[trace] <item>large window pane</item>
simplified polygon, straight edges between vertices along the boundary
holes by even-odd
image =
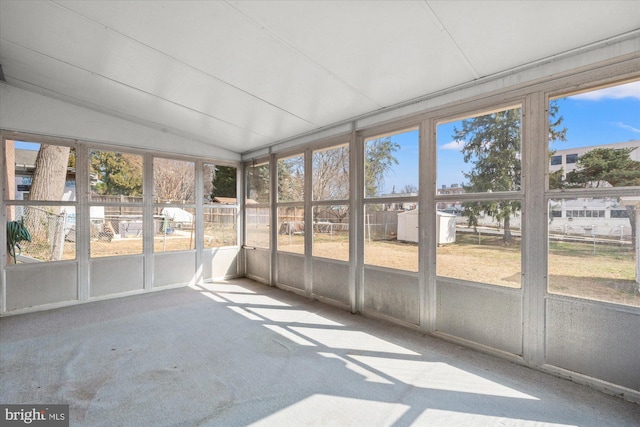
[[[143,157],[139,155],[111,151],[91,150],[89,156],[90,202],[95,203],[111,203],[104,205],[97,204],[90,206],[90,257],[100,257],[139,254],[143,253],[143,217],[142,206],[131,206],[132,203],[142,204]]]
[[[269,163],[263,163],[246,167],[246,198],[247,196],[246,204],[248,205],[257,203],[260,204],[264,204],[269,203],[269,186],[270,178]]]
[[[72,260],[76,258],[76,225],[75,208],[71,206],[8,206],[8,216],[7,233],[10,256],[9,263],[15,263],[20,264],[25,263],[49,261]]]
[[[418,128],[407,131],[386,136],[381,136],[370,138],[365,141],[365,197],[403,196],[416,196],[418,191],[419,137]]]
[[[246,239],[245,244],[248,246],[253,246],[263,248],[270,248],[270,212],[268,206],[260,207],[256,207],[251,205],[247,205],[245,210],[246,230]]]
[[[210,207],[206,206],[204,209],[204,247],[209,248],[227,246],[233,246],[237,245],[237,208],[233,206],[231,207]]]
[[[304,209],[302,206],[292,206],[288,207],[278,207],[278,231],[277,250],[282,251],[304,254],[304,236],[305,232]]]
[[[404,210],[397,204],[365,204],[365,264],[385,267],[416,272],[418,271],[418,246],[417,209]],[[415,218],[415,228],[412,222]],[[400,223],[405,224],[400,227]]]
[[[637,265],[635,249],[637,236],[636,225],[640,197],[613,197],[611,198],[587,198],[555,199],[549,200],[549,233],[548,278],[549,292],[553,293],[630,305],[640,306],[640,290],[637,280]]]
[[[269,206],[270,196],[270,171],[269,162],[255,164],[245,169],[246,177],[245,226],[245,245],[266,248],[270,248],[270,210]]]
[[[191,207],[180,206],[180,204],[195,203],[195,162],[162,158],[154,158],[154,203],[156,203],[154,219],[154,252],[162,252],[190,250],[195,248],[195,209]]]
[[[90,152],[89,174],[91,191],[89,199],[93,202],[115,202],[126,203],[131,202],[142,203],[143,157],[138,155],[108,151],[94,150]]]
[[[154,217],[154,252],[165,252],[190,250],[195,248],[195,209],[191,208],[184,208],[177,206],[169,206],[161,208],[155,208],[160,211]]]
[[[124,205],[90,206],[90,220],[91,234],[90,251],[91,257],[100,257],[137,254],[141,254],[143,250],[143,207],[130,206]]]
[[[573,188],[598,188],[640,186],[640,180],[640,106],[640,81],[558,98],[552,100],[549,107],[550,115],[549,174],[549,185],[550,189]]]
[[[323,205],[313,207],[313,256],[340,260],[345,261],[349,261],[349,205]]]
[[[195,203],[195,167],[193,162],[162,158],[154,158],[154,203]]]
[[[291,157],[279,159],[277,163],[278,171],[278,202],[304,201],[304,155],[299,155]]]
[[[204,168],[204,221],[204,248],[210,248],[237,245],[237,168],[232,166],[223,166],[205,163]]]
[[[214,203],[233,204],[237,203],[237,168],[232,166],[223,166],[205,163],[204,166],[204,192],[204,203]]]
[[[349,150],[348,145],[344,145],[321,150],[313,151],[313,174],[312,178],[313,196],[313,201],[330,200],[347,200],[349,197]]]
[[[450,194],[519,191],[521,187],[521,108],[512,108],[452,122],[439,124],[437,128],[437,195]]]
[[[9,200],[57,201],[76,201],[76,194],[75,149],[66,146],[7,140],[5,145],[6,153],[7,174],[9,190],[5,197]]]
[[[508,200],[498,201],[468,202],[463,204],[464,213],[469,215],[469,211],[473,210],[472,222],[469,217],[438,211],[436,232],[437,250],[437,261],[436,275],[444,277],[516,288],[521,287],[521,265],[520,216],[516,213],[519,209],[519,202]]]

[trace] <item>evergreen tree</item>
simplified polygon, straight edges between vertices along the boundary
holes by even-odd
[[[400,145],[392,141],[390,137],[367,141],[365,151],[365,196],[372,197],[379,195],[384,183],[384,178],[391,169],[393,165],[398,165],[398,161],[392,154],[400,149]]]
[[[213,189],[211,196],[212,199],[216,197],[222,197],[237,198],[237,168],[230,166],[216,166],[215,173],[212,181]]]
[[[461,129],[455,128],[453,138],[457,141],[465,141],[462,150],[465,163],[472,163],[474,167],[471,171],[463,173],[469,184],[463,185],[465,192],[470,193],[502,192],[519,191],[521,187],[521,108],[515,108],[463,120]],[[481,215],[488,215],[501,224],[504,231],[503,242],[508,245],[513,239],[511,232],[510,219],[521,211],[521,202],[511,200],[486,200],[488,201],[467,202],[463,204],[465,214],[468,218],[469,225],[475,228]],[[565,140],[566,129],[559,129],[563,118],[557,116],[558,110],[556,103],[551,103],[549,111],[550,123],[549,140]]]
[[[117,195],[138,196],[142,196],[142,156],[105,151],[93,151],[90,155],[90,174],[94,175],[98,182],[95,186],[95,191],[101,195]]]
[[[577,162],[577,169],[567,173],[566,183],[568,187],[590,188],[594,188],[606,186],[640,186],[640,162],[630,159],[630,153],[636,149],[635,147],[618,149],[610,148],[595,148],[579,156]]]
[[[628,186],[640,186],[640,162],[631,159],[630,154],[636,147],[618,149],[610,148],[595,148],[579,156],[577,162],[577,169],[568,173],[564,186],[572,188],[588,188]],[[632,240],[635,240],[636,232],[636,207],[631,205],[626,207],[632,231]]]

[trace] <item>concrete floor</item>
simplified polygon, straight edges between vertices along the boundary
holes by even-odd
[[[640,406],[582,386],[396,326],[349,313],[244,279],[92,303],[0,319],[0,403],[70,403],[71,425],[88,426],[406,426],[640,426]]]

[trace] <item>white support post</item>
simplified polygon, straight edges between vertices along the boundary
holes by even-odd
[[[153,211],[153,158],[151,154],[145,154],[144,158],[143,177],[143,242],[144,264],[144,291],[151,291],[153,287],[154,277],[154,246],[155,227]]]
[[[638,231],[638,224],[640,224],[640,202],[635,207],[635,212],[636,216],[635,220],[636,228],[636,233],[634,245],[635,247],[635,257],[636,261],[635,272],[636,283],[640,283],[640,234]],[[639,292],[640,291],[640,287],[638,287]]]
[[[523,341],[522,356],[526,363],[535,366],[543,366],[545,359],[545,298],[547,287],[547,268],[546,257],[548,223],[547,218],[548,205],[545,201],[545,190],[547,186],[548,142],[548,121],[547,102],[544,94],[538,92],[526,97],[522,110],[523,142],[522,146],[524,187],[525,196],[522,212],[523,217],[522,240],[522,276],[523,298]]]

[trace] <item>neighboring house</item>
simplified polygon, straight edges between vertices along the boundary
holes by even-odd
[[[15,148],[15,200],[30,200],[29,196],[31,188],[33,174],[35,170],[36,160],[38,152],[37,150],[28,150]],[[75,186],[76,178],[75,168],[68,168],[67,173],[62,201],[76,201],[76,196]]]
[[[461,215],[462,210],[462,204],[457,201],[449,201],[445,202],[437,202],[437,210],[457,215]],[[443,184],[442,187],[436,190],[436,195],[458,195],[464,193],[464,189],[461,185],[457,184],[453,184],[449,187]]]

